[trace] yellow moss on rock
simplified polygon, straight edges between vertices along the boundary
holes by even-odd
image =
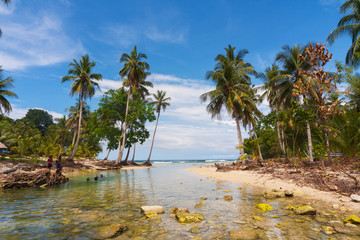
[[[257,208],[263,211],[269,211],[274,210],[274,208],[268,204],[257,204],[256,207]]]

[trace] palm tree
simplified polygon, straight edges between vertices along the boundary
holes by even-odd
[[[140,83],[145,81],[146,76],[150,74],[145,70],[149,70],[150,67],[148,63],[141,60],[143,59],[147,59],[147,55],[140,52],[138,53],[135,45],[129,56],[127,53],[123,53],[120,59],[120,63],[124,63],[123,68],[119,71],[120,77],[127,77],[126,83],[129,88],[128,91],[127,102],[126,106],[125,119],[123,124],[122,135],[121,137],[122,143],[121,143],[119,138],[119,154],[115,162],[120,163],[124,151],[126,134],[127,122],[126,124],[129,107],[129,103],[132,91],[135,89],[138,89]]]
[[[281,96],[282,102],[282,106],[291,106],[291,102],[294,98],[293,94],[293,83],[307,80],[299,76],[299,69],[307,69],[308,67],[304,62],[299,60],[299,54],[304,55],[305,48],[297,45],[291,48],[291,47],[287,45],[282,47],[283,51],[276,55],[276,60],[282,64],[283,68],[288,74],[292,75],[292,84],[289,85],[290,81],[286,84],[284,84],[280,91],[282,92]],[[309,156],[310,162],[313,162],[313,149],[312,142],[311,129],[309,121],[307,121],[307,128],[308,144]],[[306,103],[304,103],[305,109],[306,107]],[[302,97],[305,99],[305,96]]]
[[[216,63],[214,71],[208,71],[206,75],[206,79],[211,79],[216,85],[216,89],[203,94],[200,97],[201,102],[206,102],[209,98],[210,102],[205,109],[210,113],[212,118],[216,116],[220,119],[222,107],[225,107],[228,112],[235,120],[237,128],[238,140],[241,154],[244,155],[243,143],[240,126],[240,114],[239,109],[241,109],[244,103],[244,99],[247,97],[250,90],[250,85],[251,79],[249,75],[256,73],[254,69],[250,64],[245,62],[243,58],[248,52],[247,50],[241,50],[235,55],[235,48],[230,45],[226,49],[225,47],[226,55],[219,54],[215,59]]]
[[[12,1],[10,0],[2,0],[3,3],[7,5]],[[2,33],[1,28],[0,30],[0,39],[2,35]]]
[[[8,89],[15,86],[13,84],[13,79],[10,77],[8,77],[4,79],[2,75],[3,71],[2,67],[0,65],[0,112],[1,114],[5,113],[7,114],[11,112],[12,110],[11,104],[10,103],[7,99],[6,97],[13,97],[17,98],[17,95],[13,92],[9,90]]]
[[[340,7],[340,12],[343,14],[350,12],[348,15],[346,15],[339,20],[337,28],[330,33],[327,39],[330,44],[333,44],[336,39],[341,35],[348,34],[351,36],[352,44],[348,50],[346,56],[346,64],[353,66],[358,66],[359,64],[360,37],[360,0],[346,0]]]
[[[160,91],[158,90],[156,94],[152,94],[155,100],[151,102],[155,105],[155,111],[157,112],[158,116],[157,115],[157,120],[153,136],[151,147],[148,159],[147,160],[144,164],[149,166],[151,165],[150,160],[154,143],[155,136],[157,128],[161,110],[162,108],[164,112],[165,111],[167,106],[170,106],[170,103],[167,101],[171,101],[171,99],[170,97],[166,97],[166,91]]]
[[[81,130],[81,126],[83,110],[84,99],[91,98],[95,93],[95,87],[100,89],[98,84],[96,81],[102,80],[102,75],[97,73],[92,73],[93,68],[96,66],[96,62],[91,62],[88,55],[86,55],[81,57],[81,59],[79,62],[74,59],[72,63],[69,64],[68,76],[64,76],[62,79],[62,83],[72,80],[73,82],[71,85],[70,95],[73,96],[75,93],[79,95],[80,108],[78,125],[77,130],[77,139],[73,150],[71,154],[68,159],[73,159],[79,144]]]
[[[272,63],[271,67],[266,68],[265,72],[259,76],[263,79],[263,85],[258,88],[264,91],[264,92],[260,99],[262,101],[266,96],[269,103],[271,109],[275,109],[277,117],[279,115],[280,107],[283,100],[290,96],[287,94],[291,91],[292,85],[291,79],[292,75],[288,73],[284,70],[280,70],[278,65]],[[281,129],[280,122],[277,120],[276,127],[280,148],[285,159],[285,161],[288,161],[288,158],[285,147],[285,142],[281,133]]]
[[[250,138],[251,140],[254,136],[256,140],[258,139],[255,129],[257,118],[261,117],[262,113],[259,110],[256,105],[259,101],[259,97],[256,93],[257,89],[253,88],[252,88],[248,98],[244,101],[244,104],[240,112],[240,117],[242,121],[244,128],[248,127],[249,131]],[[256,141],[256,146],[257,147],[258,155],[260,159],[258,162],[259,162],[261,166],[263,164],[259,161],[263,159],[260,146],[258,141]]]
[[[78,100],[77,101],[76,105],[66,109],[65,111],[68,111],[68,118],[66,121],[66,125],[67,129],[74,130],[74,133],[72,142],[72,146],[74,146],[77,134],[77,130],[80,114],[80,104]],[[87,104],[86,102],[83,102],[81,125],[82,126],[84,126],[86,120],[88,120],[90,115],[90,108]]]

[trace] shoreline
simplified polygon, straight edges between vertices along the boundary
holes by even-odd
[[[237,170],[239,171],[221,172],[216,172],[216,167],[212,166],[202,166],[194,168],[187,168],[188,171],[193,173],[218,180],[231,182],[243,184],[249,186],[258,188],[264,190],[280,189],[284,191],[287,190],[295,192],[295,196],[302,197],[306,197],[316,201],[320,201],[330,203],[332,208],[336,210],[347,211],[353,211],[360,212],[360,203],[353,202],[350,198],[334,192],[327,192],[323,191],[313,188],[305,186],[300,186],[293,182],[280,179],[268,174],[261,174],[254,172]]]

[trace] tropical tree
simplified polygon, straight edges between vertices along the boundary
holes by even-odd
[[[13,83],[13,79],[10,77],[3,79],[3,70],[0,65],[0,113],[3,114],[5,113],[6,114],[10,113],[12,110],[11,104],[10,103],[7,99],[7,97],[13,97],[17,98],[17,95],[13,92],[7,89],[14,87]]]
[[[276,56],[276,60],[282,64],[283,68],[288,74],[292,75],[292,79],[283,85],[281,97],[282,106],[286,108],[286,106],[291,106],[291,101],[294,100],[299,101],[299,98],[293,95],[293,83],[301,84],[299,83],[304,80],[299,74],[300,69],[308,69],[309,67],[306,62],[300,60],[298,56],[304,54],[306,48],[296,45],[293,48],[287,45],[281,48],[284,49]],[[311,126],[308,120],[306,124],[307,128],[309,158],[310,162],[313,162],[313,148],[311,130]],[[303,95],[304,105],[305,109],[307,106],[305,95]]]
[[[353,66],[359,66],[360,34],[360,0],[346,0],[340,7],[340,13],[345,15],[348,11],[350,13],[342,17],[339,21],[336,29],[332,31],[329,35],[327,40],[332,45],[340,35],[349,34],[351,38],[352,43],[346,54],[346,64]]]
[[[244,100],[249,97],[251,79],[249,75],[256,73],[253,67],[242,58],[249,52],[246,50],[241,50],[235,55],[235,48],[230,45],[226,49],[225,47],[226,55],[220,54],[216,56],[215,61],[217,62],[213,71],[208,71],[206,75],[206,79],[211,79],[216,85],[216,89],[203,94],[200,97],[200,101],[205,102],[209,99],[210,101],[206,108],[211,115],[212,118],[215,117],[221,118],[221,111],[224,106],[228,113],[235,119],[237,130],[239,146],[241,154],[244,155],[243,143],[240,125],[240,112],[244,104]]]
[[[259,88],[264,92],[260,99],[261,101],[266,97],[269,103],[271,109],[276,111],[276,116],[279,116],[280,108],[285,98],[285,102],[289,102],[289,96],[288,92],[292,87],[292,80],[291,82],[292,75],[288,73],[288,72],[284,70],[280,70],[278,65],[274,64],[270,67],[266,68],[265,72],[259,76],[263,79],[263,85]],[[284,137],[281,130],[280,121],[276,121],[276,127],[279,144],[283,155],[286,161],[288,161],[288,157],[286,152],[285,145]]]
[[[32,124],[41,131],[42,135],[43,136],[44,136],[50,125],[54,124],[52,115],[50,115],[47,111],[40,109],[29,109],[24,118],[27,121]]]
[[[69,112],[68,115],[68,117],[66,121],[66,127],[71,130],[73,131],[73,135],[72,146],[74,146],[77,134],[78,123],[80,118],[80,104],[78,100],[76,104],[76,105],[69,108],[66,108],[65,111]],[[81,127],[85,125],[85,121],[89,119],[90,113],[90,108],[87,104],[86,102],[83,102],[81,123]]]
[[[83,105],[85,99],[90,98],[95,94],[95,88],[101,89],[96,81],[102,80],[102,75],[97,73],[92,73],[93,69],[96,65],[96,62],[91,62],[88,55],[86,55],[81,57],[80,62],[74,59],[72,63],[69,64],[68,76],[64,76],[62,79],[62,83],[69,81],[73,81],[71,85],[70,95],[79,94],[80,108],[79,118],[77,132],[77,139],[74,147],[69,159],[73,159],[77,148],[79,144],[81,130],[81,126]]]
[[[171,101],[171,99],[170,97],[166,97],[166,91],[164,91],[158,90],[156,94],[153,94],[154,99],[155,100],[151,103],[155,105],[155,110],[157,113],[157,119],[155,128],[154,132],[151,146],[149,156],[147,160],[144,164],[147,165],[151,165],[150,160],[154,143],[155,136],[157,128],[161,110],[161,108],[164,112],[166,109],[166,107],[170,106],[170,103],[167,101]]]
[[[121,77],[127,77],[126,83],[128,87],[127,104],[126,103],[125,119],[123,123],[122,134],[122,142],[119,141],[119,153],[116,161],[119,163],[121,161],[124,150],[125,144],[126,133],[127,125],[127,117],[129,108],[129,104],[132,92],[136,89],[138,89],[140,83],[144,81],[149,74],[150,73],[146,71],[150,68],[149,64],[141,60],[147,59],[147,55],[143,53],[137,52],[137,48],[136,45],[129,55],[125,53],[123,53],[120,59],[120,63],[125,63],[119,73]]]

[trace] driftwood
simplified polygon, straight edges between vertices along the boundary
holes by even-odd
[[[42,170],[34,172],[17,172],[8,175],[0,181],[0,188],[5,189],[19,188],[36,187],[43,187],[50,186],[66,182],[68,181],[68,178],[63,175],[52,172],[48,169],[44,169],[46,170]]]

